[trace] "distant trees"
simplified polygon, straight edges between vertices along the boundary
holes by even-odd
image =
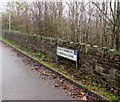
[[[92,45],[97,45],[103,47],[114,48],[112,49],[120,50],[120,1],[118,0],[114,0],[114,2],[111,0],[105,0],[97,2],[98,1],[92,2],[88,2],[80,1],[82,2],[76,1],[78,0],[72,2],[63,0],[65,1],[59,2],[30,2],[32,3],[24,2],[14,2],[8,3],[7,7],[8,7],[7,11],[11,12],[12,16],[11,21],[12,30],[16,30],[32,34],[37,33],[35,34],[46,36],[55,37],[59,39],[67,40],[75,42],[88,43]],[[4,24],[3,28],[6,28],[8,25],[8,13],[5,13],[3,19]]]
[[[105,39],[103,40],[105,41],[101,40],[103,41],[104,44],[106,42],[107,44],[108,40],[112,39],[111,40],[110,44],[110,48],[116,48],[118,51],[120,47],[120,2],[119,0],[115,0],[113,3],[112,0],[109,1],[111,2],[108,2],[108,0],[107,1],[102,3],[103,7],[102,5],[102,10],[99,4],[98,6],[95,2],[92,2],[97,8],[101,13],[99,16],[101,19],[102,17],[103,23],[103,35],[102,39]],[[107,26],[108,28],[111,32],[111,35],[106,35],[107,33]],[[114,7],[111,6],[113,5]],[[110,39],[109,38],[110,36]]]
[[[23,2],[12,2],[10,3],[9,4],[8,2],[6,11],[7,13],[3,15],[3,24],[8,23],[8,17],[10,13],[11,19],[11,29],[13,30],[17,30],[22,32],[26,32],[28,33],[31,31],[28,30],[30,25],[31,25],[29,17],[29,12],[28,14],[29,8],[29,7],[27,3]],[[6,23],[4,20],[4,19],[7,21]]]

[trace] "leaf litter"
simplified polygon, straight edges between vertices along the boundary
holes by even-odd
[[[66,95],[70,95],[74,98],[78,100],[100,100],[98,99],[93,95],[88,94],[88,92],[86,92],[78,87],[74,85],[70,84],[70,82],[68,82],[68,81],[64,79],[47,69],[35,62],[31,59],[26,57],[27,56],[23,56],[22,54],[17,54],[17,56],[22,57],[23,61],[26,65],[29,65],[33,67],[29,70],[34,71],[34,70],[40,73],[40,77],[38,77],[45,80],[49,80],[49,79],[53,81],[53,87],[59,88],[65,90],[67,90]],[[93,78],[89,77],[91,78],[86,78],[82,76],[79,75],[81,74],[77,75],[77,73],[73,74],[68,74],[71,75],[71,77],[75,79],[75,80],[82,79],[82,83],[85,84],[92,84],[85,79],[91,80]],[[63,70],[68,70],[70,73],[70,69],[68,68],[63,68]],[[20,52],[15,51],[18,53]],[[116,90],[115,92],[117,93]]]

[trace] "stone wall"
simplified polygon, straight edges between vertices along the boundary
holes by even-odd
[[[62,47],[70,48],[71,49],[78,50],[79,52],[79,60],[80,64],[79,67],[84,67],[85,70],[89,72],[99,76],[104,80],[108,82],[116,87],[120,88],[120,52],[118,52],[112,49],[108,49],[104,47],[102,48],[97,47],[99,46],[92,46],[88,44],[80,43],[75,43],[67,41],[59,40],[54,38],[39,36],[33,35],[23,34],[16,32],[10,32],[4,31],[3,36],[8,39],[12,41],[30,49],[33,49],[37,51],[38,52],[42,52],[46,54],[51,58],[55,59],[56,57],[56,49],[58,45]]]

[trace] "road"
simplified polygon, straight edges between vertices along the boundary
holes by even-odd
[[[0,88],[2,88],[2,99],[5,100],[72,100],[74,99],[70,96],[65,94],[65,90],[60,90],[62,89],[53,87],[51,81],[47,81],[40,78],[38,72],[32,71],[30,70],[32,66],[24,64],[21,57],[18,57],[16,54],[11,48],[7,47],[0,42],[0,62],[3,62],[0,65],[2,65],[2,67],[0,67],[0,76],[1,74],[0,79],[1,79],[2,76],[2,80],[0,80],[0,84]],[[0,92],[0,96],[1,98],[1,94]]]
[[[0,102],[2,99],[2,47],[0,43]]]

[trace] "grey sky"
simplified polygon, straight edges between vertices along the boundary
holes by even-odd
[[[13,2],[17,1],[22,2],[22,1],[27,2],[31,2],[35,1],[40,2],[50,2],[48,1],[52,2],[61,1],[65,1],[63,0],[0,0],[0,12],[4,12],[5,8],[4,4],[5,6],[7,2]],[[96,1],[100,2],[98,1],[104,1],[102,0],[64,0],[67,1],[71,1],[71,2],[76,1],[83,2],[81,1],[85,2]],[[114,0],[111,1],[114,2]],[[103,0],[105,1],[107,0]],[[111,0],[109,0],[109,1],[110,1]]]

